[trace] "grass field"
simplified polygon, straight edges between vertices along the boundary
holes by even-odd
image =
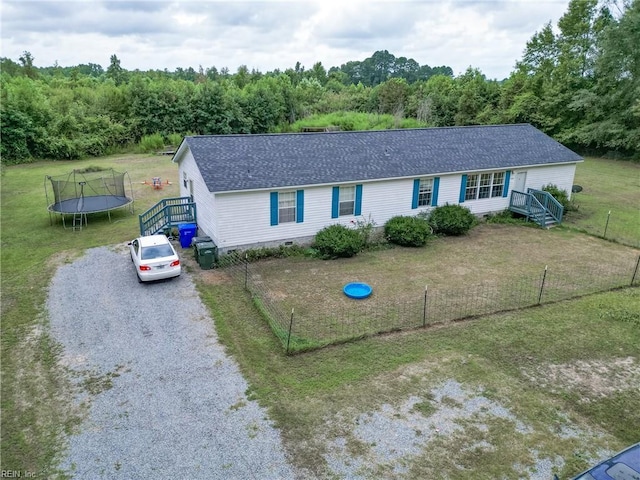
[[[214,282],[194,269],[202,298],[213,312],[219,334],[249,380],[251,396],[266,406],[283,433],[292,463],[311,476],[323,476],[339,462],[340,452],[347,452],[354,465],[372,477],[402,478],[435,477],[444,470],[450,478],[469,478],[459,466],[475,471],[474,478],[517,478],[518,468],[542,468],[544,457],[553,460],[561,477],[577,472],[602,452],[615,450],[640,439],[640,372],[640,297],[638,289],[621,290],[524,311],[493,316],[439,328],[382,336],[294,357],[284,357],[280,346],[243,290],[226,281]],[[127,241],[138,233],[137,215],[163,197],[178,196],[177,169],[167,157],[131,155],[78,162],[46,162],[3,169],[1,197],[2,389],[1,469],[37,472],[39,478],[55,477],[56,461],[64,451],[64,438],[85,414],[73,406],[71,382],[57,360],[60,348],[47,336],[47,318],[44,306],[48,284],[58,264],[74,260],[85,248]],[[57,175],[94,165],[128,171],[133,182],[136,216],[124,211],[112,212],[112,222],[98,216],[90,216],[88,226],[80,232],[64,230],[59,222],[50,226],[43,185],[45,175]],[[439,398],[439,387],[455,383],[507,410],[511,416],[459,418],[451,435],[437,436],[426,426],[411,439],[430,439],[410,457],[379,456],[383,440],[366,443],[354,427],[388,410],[391,418],[411,417],[418,410],[425,419],[465,401],[461,398]],[[633,245],[637,227],[637,181],[621,182],[601,195],[584,178],[598,178],[605,163],[607,176],[627,179],[638,169],[635,165],[593,159],[578,166],[577,182],[585,186],[583,197],[577,197],[583,219],[597,217],[601,202],[608,212],[629,211],[624,228],[614,229],[614,213],[609,227],[612,233],[622,230],[619,241]],[[603,259],[625,258],[626,248],[562,228],[551,231],[553,242],[565,247],[553,255],[570,260],[573,250],[585,257],[595,256],[583,245],[596,245]],[[491,230],[478,230],[475,256],[457,264],[463,278],[491,279],[491,271],[504,271],[498,255],[484,272],[474,272],[477,255],[496,248]],[[439,282],[448,276],[440,264],[446,251],[441,250],[431,270],[415,272],[416,284],[422,283],[422,275]],[[542,257],[539,265],[514,251],[512,261],[520,269],[542,267]],[[141,183],[157,176],[174,183],[160,191]],[[328,282],[342,281],[339,274],[327,273]],[[574,227],[590,231],[576,216]],[[403,407],[415,398],[410,415]],[[539,257],[539,245],[528,246]]]
[[[600,236],[636,247],[640,247],[640,164],[630,162],[613,160],[586,158],[584,163],[578,165],[575,178],[575,184],[582,186],[584,190],[573,195],[572,199],[578,207],[577,212],[570,212],[565,221],[564,225],[581,229],[591,234]]]

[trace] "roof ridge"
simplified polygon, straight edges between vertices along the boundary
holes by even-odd
[[[410,131],[426,131],[458,129],[502,128],[532,126],[530,123],[518,123],[516,124],[499,124],[477,125],[450,126],[432,127],[419,127],[405,128],[383,129],[361,130],[346,130],[315,132],[286,132],[256,133],[252,134],[242,133],[218,134],[189,135],[184,138],[197,138],[246,137],[255,137],[289,136],[302,135],[307,136],[331,134],[353,134],[389,132]]]

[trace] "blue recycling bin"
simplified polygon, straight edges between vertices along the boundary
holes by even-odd
[[[182,248],[191,248],[192,239],[196,236],[197,230],[197,224],[187,223],[185,224],[180,224],[178,227],[179,234],[180,244]]]

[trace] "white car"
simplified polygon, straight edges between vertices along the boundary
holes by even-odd
[[[177,277],[181,274],[181,267],[180,260],[173,246],[165,235],[151,235],[137,238],[129,242],[131,257],[134,264],[139,282],[151,281]]]

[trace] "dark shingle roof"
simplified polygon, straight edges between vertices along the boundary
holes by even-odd
[[[174,159],[179,159],[185,145],[190,149],[210,192],[217,192],[349,182],[496,169],[504,169],[536,165],[578,162],[581,157],[529,124],[344,132],[245,135],[218,135],[186,137]]]

